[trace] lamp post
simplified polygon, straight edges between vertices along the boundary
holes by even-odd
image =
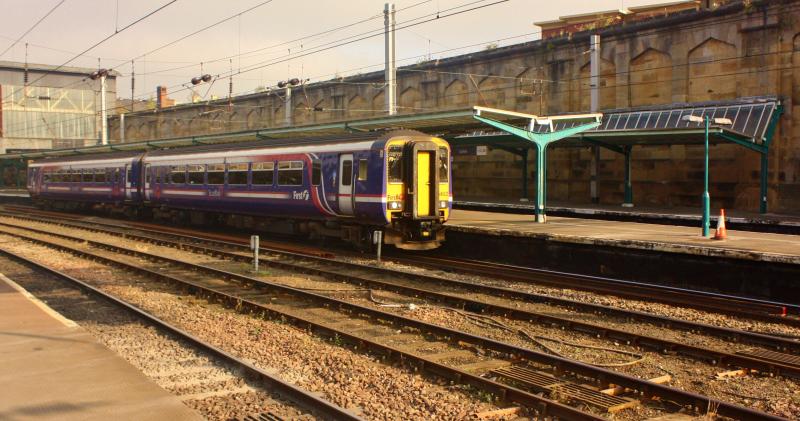
[[[100,141],[101,145],[108,145],[108,139],[107,113],[106,106],[106,79],[109,73],[108,69],[99,69],[89,75],[90,79],[95,80],[100,79],[101,90],[100,95],[101,113],[101,126]]]
[[[709,131],[711,120],[708,115],[700,116],[688,115],[683,117],[683,120],[696,123],[704,123],[704,190],[702,198],[702,237],[709,237],[710,219],[710,205],[709,182]],[[713,118],[714,125],[728,125],[732,124],[731,120],[724,118]]]

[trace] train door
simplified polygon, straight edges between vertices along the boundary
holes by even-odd
[[[151,200],[152,179],[153,175],[151,173],[151,169],[150,164],[145,164],[143,172],[144,172],[144,180],[143,184],[144,200],[149,201]]]
[[[338,204],[340,213],[346,215],[353,215],[353,154],[341,154],[339,160],[339,171],[338,194]]]
[[[417,181],[416,185],[417,201],[417,215],[422,216],[427,216],[431,215],[431,203],[430,199],[431,195],[431,171],[432,151],[417,151]]]
[[[132,196],[132,184],[131,169],[130,164],[126,164],[124,168],[123,175],[124,196],[125,200],[131,200]]]

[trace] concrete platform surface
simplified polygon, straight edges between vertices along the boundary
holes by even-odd
[[[645,206],[623,207],[619,205],[591,204],[576,204],[557,202],[548,202],[547,207],[548,212],[558,216],[596,218],[634,218],[655,223],[662,220],[667,224],[676,223],[699,224],[701,220],[701,210],[699,206],[695,208],[685,207],[651,207]],[[800,228],[800,215],[795,215],[772,213],[763,214],[738,210],[726,210],[726,218],[729,223],[785,227]],[[529,212],[533,215],[534,209],[534,202],[493,200],[474,198],[456,198],[454,206],[469,210],[488,211]],[[711,221],[715,223],[718,217],[718,209],[712,209]]]
[[[0,275],[0,420],[8,421],[29,420],[164,420],[177,421],[203,420],[199,414],[182,404],[180,400],[149,380],[133,366],[94,339],[88,332],[60,316],[43,304],[32,300],[4,277]]]
[[[678,253],[800,265],[800,236],[792,235],[728,230],[728,240],[718,241],[702,238],[700,228],[679,226],[548,216],[546,224],[536,223],[532,215],[473,211],[454,209],[447,224],[449,230],[503,236],[530,237],[551,241],[607,247],[617,247],[649,250],[670,253]]]

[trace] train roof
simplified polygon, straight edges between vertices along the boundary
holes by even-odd
[[[371,143],[365,146],[381,146],[388,139],[398,136],[430,136],[421,132],[412,130],[389,130],[387,131],[359,132],[342,135],[330,135],[326,136],[266,139],[251,141],[191,146],[151,151],[147,152],[145,156],[159,160],[170,157],[180,157],[188,155],[215,155],[219,153],[239,151],[245,152],[254,150],[301,147],[306,151],[324,151],[326,145],[337,145],[337,149],[358,143]],[[66,157],[53,157],[35,161],[32,166],[50,165],[64,163],[75,164],[80,163],[95,164],[99,161],[111,161],[118,163],[141,156],[146,153],[139,151],[127,151],[98,154],[90,154]]]
[[[141,156],[142,152],[134,151],[125,151],[123,152],[118,152],[95,154],[87,154],[64,157],[51,157],[37,160],[29,165],[32,167],[51,165],[63,163],[67,164],[90,163],[96,163],[99,161],[106,161],[106,163],[121,163],[129,161],[139,156]]]

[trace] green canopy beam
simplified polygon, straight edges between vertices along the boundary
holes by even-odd
[[[537,222],[542,223],[546,221],[545,203],[546,199],[546,155],[548,145],[558,141],[598,127],[603,114],[592,114],[543,117],[515,112],[481,107],[474,107],[473,118],[483,123],[528,141],[534,145],[537,151],[535,216]],[[594,120],[591,122],[556,131],[553,127],[553,120]],[[512,124],[492,118],[487,118],[485,114],[497,115],[501,118],[526,121],[528,129],[524,129]],[[537,125],[549,125],[549,131],[539,133],[531,130]],[[526,182],[523,187],[527,191]]]

